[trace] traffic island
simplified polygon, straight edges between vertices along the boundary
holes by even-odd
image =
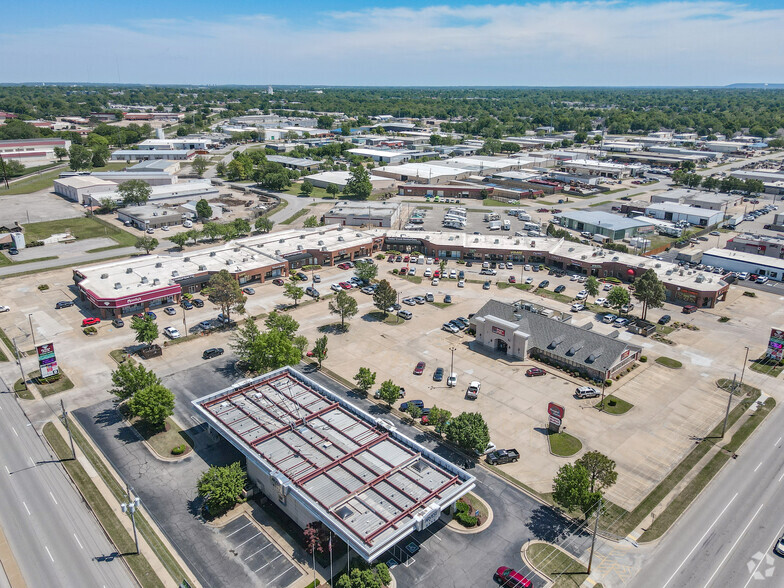
[[[521,557],[526,565],[544,577],[556,588],[579,588],[588,578],[587,569],[584,565],[569,554],[553,544],[537,541],[532,541],[524,545],[521,551]],[[593,588],[601,588],[602,584],[594,584]]]
[[[41,396],[45,397],[63,392],[73,388],[74,384],[62,370],[58,374],[45,378],[41,378],[39,371],[34,371],[27,374],[28,382],[33,384]]]
[[[446,528],[461,534],[475,534],[483,531],[491,526],[493,519],[493,512],[489,505],[475,494],[470,493],[459,499],[455,504],[455,511]]]
[[[19,398],[26,400],[34,400],[35,398],[32,392],[28,386],[26,386],[24,381],[20,377],[14,384],[13,389]]]
[[[127,404],[123,403],[119,408],[124,420],[128,425],[144,443],[147,447],[158,459],[166,461],[178,461],[188,456],[192,450],[194,442],[182,429],[171,416],[167,418],[163,428],[154,428],[150,426],[141,419],[130,414]]]
[[[664,356],[656,358],[655,362],[660,365],[667,367],[671,369],[678,369],[682,367],[682,363],[680,361]]]
[[[582,444],[579,439],[565,432],[555,433],[548,431],[546,433],[550,454],[560,457],[570,457],[577,454],[582,448]]]
[[[634,405],[630,403],[611,395],[605,398],[603,402],[602,400],[593,407],[602,412],[613,415],[623,415],[634,407]]]

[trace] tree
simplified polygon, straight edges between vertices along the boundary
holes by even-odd
[[[720,183],[718,179],[711,176],[705,177],[702,181],[702,187],[707,190],[711,191],[718,188]]]
[[[590,492],[601,491],[615,484],[618,475],[615,469],[615,462],[603,454],[597,451],[590,451],[585,454],[574,463],[586,469],[589,475],[590,484],[589,488]]]
[[[149,316],[145,316],[144,318],[132,317],[131,324],[131,328],[136,334],[135,340],[140,343],[145,343],[149,346],[158,338],[159,334],[158,326],[155,320]]]
[[[328,306],[331,313],[334,314],[339,315],[341,319],[341,329],[345,331],[345,320],[351,318],[357,314],[358,310],[358,305],[356,299],[349,295],[346,291],[341,289],[337,294],[335,298],[329,302]]]
[[[476,450],[480,452],[484,451],[490,441],[489,429],[481,414],[464,412],[450,421],[446,428],[446,438],[463,449],[470,451]]]
[[[120,194],[122,202],[124,206],[137,205],[142,205],[147,202],[152,192],[151,186],[141,180],[129,180],[118,185],[116,191]]]
[[[244,312],[244,305],[247,299],[243,293],[237,281],[226,269],[212,275],[206,288],[204,288],[203,293],[208,296],[209,300],[220,307],[222,313],[226,320],[230,320],[230,311]]]
[[[112,382],[115,387],[109,391],[121,400],[125,400],[132,397],[138,391],[152,385],[161,383],[160,379],[156,376],[154,372],[146,369],[143,365],[130,361],[126,361],[118,366],[118,368],[111,373]]]
[[[666,298],[666,289],[664,285],[658,278],[654,269],[649,269],[641,276],[635,280],[634,284],[635,288],[633,297],[643,303],[641,317],[644,321],[647,316],[647,312],[648,308],[658,308],[662,307]]]
[[[589,296],[595,299],[598,295],[600,290],[600,284],[598,280],[595,276],[589,276],[585,283],[585,289]]]
[[[364,200],[368,198],[372,191],[372,184],[370,180],[368,172],[364,166],[359,165],[352,167],[350,175],[343,193],[349,196]]]
[[[251,350],[249,366],[252,371],[263,372],[269,371],[298,363],[302,358],[302,347],[296,345],[294,341],[278,330],[270,330],[259,335],[255,341]]]
[[[382,279],[373,295],[373,301],[375,306],[384,312],[384,316],[386,317],[388,313],[387,309],[397,302],[397,293],[386,280]]]
[[[317,120],[317,128],[321,129],[330,130],[334,122],[334,118],[328,115],[320,115]]]
[[[192,168],[201,179],[208,166],[207,160],[201,155],[197,155],[192,162]]]
[[[92,152],[88,147],[77,144],[72,144],[69,150],[69,166],[71,170],[76,171],[90,169],[92,166]]]
[[[587,519],[598,506],[598,502],[602,493],[590,491],[590,475],[586,468],[578,464],[566,464],[560,467],[553,483],[553,500],[568,511],[579,509]]]
[[[445,409],[441,409],[436,406],[433,406],[428,417],[428,422],[433,425],[436,432],[441,433],[452,417],[451,412]]]
[[[67,150],[63,147],[55,146],[53,150],[54,156],[57,158],[58,162],[68,156],[68,150]]]
[[[323,360],[327,357],[327,351],[328,339],[326,335],[324,335],[316,340],[314,344],[313,352],[313,356],[317,359],[319,369],[321,368]]]
[[[336,195],[340,193],[340,188],[335,184],[330,183],[326,188],[326,192],[332,196],[335,197]]]
[[[294,318],[287,314],[272,311],[265,320],[265,325],[268,330],[276,330],[284,334],[287,337],[292,339],[298,330],[300,325]]]
[[[607,299],[611,306],[620,310],[623,306],[628,304],[630,300],[629,292],[626,288],[619,286],[614,286],[608,293]]]
[[[151,250],[155,249],[160,244],[156,238],[144,235],[146,236],[138,237],[134,246],[134,247],[141,250],[141,249],[145,250],[145,254],[149,254]]]
[[[358,388],[365,394],[372,388],[375,383],[376,377],[376,372],[372,372],[368,367],[360,367],[358,373],[353,378],[356,383]]]
[[[173,393],[167,388],[159,383],[155,383],[147,386],[135,392],[132,398],[129,400],[128,405],[131,414],[139,417],[150,426],[156,429],[162,429],[167,418],[173,414],[175,399]]]
[[[387,403],[387,405],[391,407],[400,397],[400,386],[395,385],[391,380],[386,380],[380,385],[379,394],[380,399]]]
[[[410,403],[406,406],[406,411],[413,421],[421,416],[421,409],[416,404]]]
[[[248,318],[238,330],[233,335],[229,344],[233,351],[240,361],[250,365],[253,359],[254,348],[261,333],[253,319]]]
[[[246,474],[238,461],[226,466],[211,466],[201,477],[197,483],[198,495],[204,498],[209,513],[213,516],[218,516],[229,510],[238,502],[247,481]]]
[[[222,161],[220,161],[216,166],[216,173],[219,177],[223,177],[227,175],[228,171],[227,165]]]
[[[304,296],[304,289],[292,283],[286,283],[284,287],[284,296],[293,300],[296,308],[298,305],[298,300]]]
[[[238,236],[244,236],[251,232],[251,227],[249,221],[243,218],[238,218],[233,221],[230,224]]]
[[[308,196],[312,194],[314,187],[312,183],[308,180],[304,180],[300,190],[302,194]]]
[[[200,219],[210,219],[213,215],[213,211],[207,200],[201,198],[197,203],[195,209],[196,213]]]
[[[370,283],[374,279],[375,279],[378,273],[378,268],[372,261],[368,260],[367,261],[357,262],[354,269],[355,276],[366,283]]]
[[[269,233],[272,229],[275,223],[266,216],[262,216],[255,221],[255,227],[259,232],[264,233]]]
[[[185,245],[190,238],[187,232],[181,232],[166,238],[183,250]]]
[[[310,215],[312,216],[307,217],[304,222],[304,227],[307,228],[314,228],[318,227],[320,223],[315,215]]]
[[[214,222],[205,222],[202,229],[201,233],[206,237],[213,241],[224,234],[224,230],[222,226],[218,223]]]

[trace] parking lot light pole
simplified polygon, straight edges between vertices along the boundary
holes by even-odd
[[[594,531],[592,536],[591,549],[587,571],[587,575],[591,573],[592,562],[596,537],[598,531],[598,527],[599,517],[601,512],[602,506],[602,499],[600,496],[599,501],[599,505],[597,510],[595,523],[594,527]]]
[[[13,340],[13,344],[17,360],[17,363],[19,367],[20,371],[22,384],[25,390],[29,389],[28,388],[24,371],[22,366],[21,357],[18,347],[16,343],[15,337]]]
[[[33,341],[34,348],[38,348],[37,347],[35,339],[35,336],[32,323],[32,313],[28,313],[28,316],[31,334]]]
[[[131,492],[130,487],[126,484],[126,489],[129,502],[120,504],[123,513],[129,512],[131,516],[136,550],[136,554],[139,554],[139,548],[137,532],[135,522],[135,517],[134,515],[136,510],[140,504],[140,500],[139,496],[131,500]]]
[[[742,393],[743,378],[744,378],[745,369],[748,359],[749,352],[749,348],[747,345],[745,348],[745,356],[739,383],[739,389]]]
[[[451,377],[454,372],[454,353],[456,349],[453,345],[451,348],[450,346],[451,356],[451,364],[449,378],[451,378]]]

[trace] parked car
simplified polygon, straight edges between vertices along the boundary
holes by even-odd
[[[459,333],[459,328],[458,328],[454,325],[453,324],[448,322],[443,324],[442,329],[443,330],[453,334],[455,334]]]
[[[600,396],[600,394],[595,388],[588,386],[581,386],[576,388],[576,396],[581,399],[590,398],[594,398]]]
[[[594,304],[600,306],[604,305],[605,302],[607,302],[607,299],[603,297],[600,297],[595,299]]]
[[[459,288],[464,288],[465,286],[465,280],[462,279],[458,281],[457,286]]]
[[[540,288],[544,289],[548,287],[550,283],[549,280],[544,280],[539,283],[538,288]]]
[[[210,359],[222,355],[224,352],[223,348],[211,348],[203,351],[203,359]]]
[[[417,406],[421,411],[424,407],[424,402],[421,400],[412,400],[401,403],[400,408],[401,412],[407,412],[410,405]]]
[[[194,308],[194,305],[189,300],[185,299],[183,299],[180,304],[181,307],[186,310],[190,310]]]
[[[60,309],[70,307],[74,305],[74,301],[60,301],[56,303],[55,307],[56,309]]]
[[[82,327],[86,327],[90,326],[95,325],[101,322],[101,319],[96,317],[89,317],[82,320]]]
[[[276,278],[272,280],[272,282],[274,285],[283,286],[285,283],[283,279],[279,278]]]
[[[169,326],[170,327],[165,327],[163,330],[164,335],[168,336],[171,339],[177,339],[181,337],[179,330],[173,327]]]
[[[604,314],[602,318],[602,322],[607,324],[611,324],[612,323],[618,318],[616,315],[612,314]]]
[[[623,305],[620,310],[621,310],[621,313],[626,314],[627,314],[633,310],[634,310],[634,304],[632,303],[628,303],[630,304]]]
[[[664,315],[658,320],[658,324],[663,325],[665,325],[671,321],[671,316],[669,315]]]
[[[486,459],[487,463],[494,465],[500,465],[508,463],[512,463],[518,461],[520,456],[518,451],[515,449],[500,449],[487,454]]]
[[[426,366],[426,364],[424,361],[419,361],[414,369],[414,375],[422,375]]]
[[[483,285],[483,290],[489,290],[491,286],[490,282],[489,281],[485,281]]]
[[[401,310],[399,311],[398,311],[397,315],[405,320],[411,320],[413,316],[413,315],[410,311],[406,310]]]
[[[204,306],[204,301],[198,298],[193,298],[191,301],[194,307],[201,308]]]
[[[579,312],[585,309],[585,306],[581,303],[573,303],[571,307],[571,312]]]
[[[624,327],[628,325],[630,321],[628,318],[617,318],[614,322],[614,326],[620,328]]]
[[[144,316],[153,320],[157,320],[157,316],[154,312],[150,311],[147,311]]]
[[[342,289],[347,290],[349,290],[353,288],[353,285],[349,282],[347,282],[343,281],[345,282],[340,282],[339,285]]]
[[[452,302],[452,300],[451,295],[448,294],[444,296],[444,303],[449,304],[453,303]]]
[[[434,286],[438,286],[439,282],[439,278],[435,277],[434,277],[431,282],[431,285]]]
[[[481,451],[475,449],[474,452],[476,456],[480,456],[489,454],[497,450],[496,444],[491,441],[486,444],[485,450]]]
[[[555,287],[554,291],[555,293],[559,293],[563,292],[566,288],[565,285],[559,285]]]
[[[471,399],[475,399],[477,398],[481,388],[481,382],[477,381],[471,381],[467,389],[466,394],[466,398]]]
[[[308,276],[303,272],[302,273],[301,271],[296,273],[296,277],[301,281],[306,281],[308,280]]]
[[[540,368],[536,367],[528,369],[525,373],[525,376],[530,377],[542,376],[546,375],[546,371]]]
[[[167,307],[164,309],[164,313],[170,316],[174,315],[176,314],[176,310],[172,307]]]
[[[525,284],[532,284],[534,280],[532,276],[531,278],[530,276],[525,279]]]
[[[457,374],[455,373],[451,373],[451,374],[447,379],[447,386],[450,387],[455,387],[457,383]]]
[[[444,370],[443,368],[439,367],[434,371],[433,378],[433,380],[439,382],[443,380]]]
[[[17,248],[9,248],[8,252],[9,252],[10,255],[18,255],[19,252]]]
[[[784,557],[784,536],[780,537],[782,538],[779,538],[774,547],[774,551],[776,554]]]
[[[198,325],[199,328],[203,330],[208,330],[213,327],[212,326],[212,321],[210,320],[203,320],[205,321],[201,321]]]
[[[516,282],[516,278],[513,276],[509,276],[508,278],[508,282],[511,284],[515,284]]]
[[[112,321],[112,325],[116,328],[122,328],[124,325],[124,321],[120,318],[114,318]]]
[[[320,294],[319,293],[316,289],[311,286],[310,286],[305,289],[305,293],[310,296],[314,298],[319,298]]]
[[[253,295],[255,294],[255,290],[253,288],[249,287],[244,287],[246,288],[242,288],[242,292],[247,295]]]
[[[587,298],[588,293],[586,290],[582,290],[580,291],[579,291],[575,297],[575,298],[579,300],[583,300]]]

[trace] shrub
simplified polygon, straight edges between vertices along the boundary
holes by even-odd
[[[718,322],[723,323],[729,322],[731,317],[723,316],[718,319]]]
[[[89,335],[91,335],[97,333],[97,328],[93,326],[90,326],[83,329],[84,334]]]
[[[610,387],[612,385],[613,381],[610,379],[606,379],[605,381],[605,385],[606,387]]]
[[[378,578],[385,587],[391,583],[392,579],[389,569],[385,563],[380,563],[375,566],[375,571]]]
[[[463,513],[459,512],[453,517],[462,525],[469,528],[477,526],[477,518],[467,513]]]
[[[184,293],[183,295],[182,293],[182,298],[189,300],[193,299],[193,294],[189,293]]]
[[[394,275],[398,275],[399,274],[399,270],[396,268],[392,270],[392,272]]]
[[[49,286],[46,284],[41,284],[36,287],[40,290],[38,291],[44,291],[49,289]]]
[[[466,503],[459,500],[456,504],[456,509],[457,513],[469,513],[471,509],[470,510],[470,506]]]
[[[380,253],[375,256],[375,258],[378,260],[383,260],[385,257],[385,255],[381,253]]]
[[[46,244],[42,241],[32,241],[28,243],[27,242],[26,247],[36,247],[43,246]]]
[[[756,293],[754,292],[748,291],[744,291],[743,294],[743,296],[754,297],[756,297]]]
[[[182,444],[175,447],[171,450],[171,454],[174,455],[180,455],[184,453],[186,448],[185,444]]]
[[[642,363],[646,363],[648,360],[647,356],[641,356],[640,358],[640,362]]]

